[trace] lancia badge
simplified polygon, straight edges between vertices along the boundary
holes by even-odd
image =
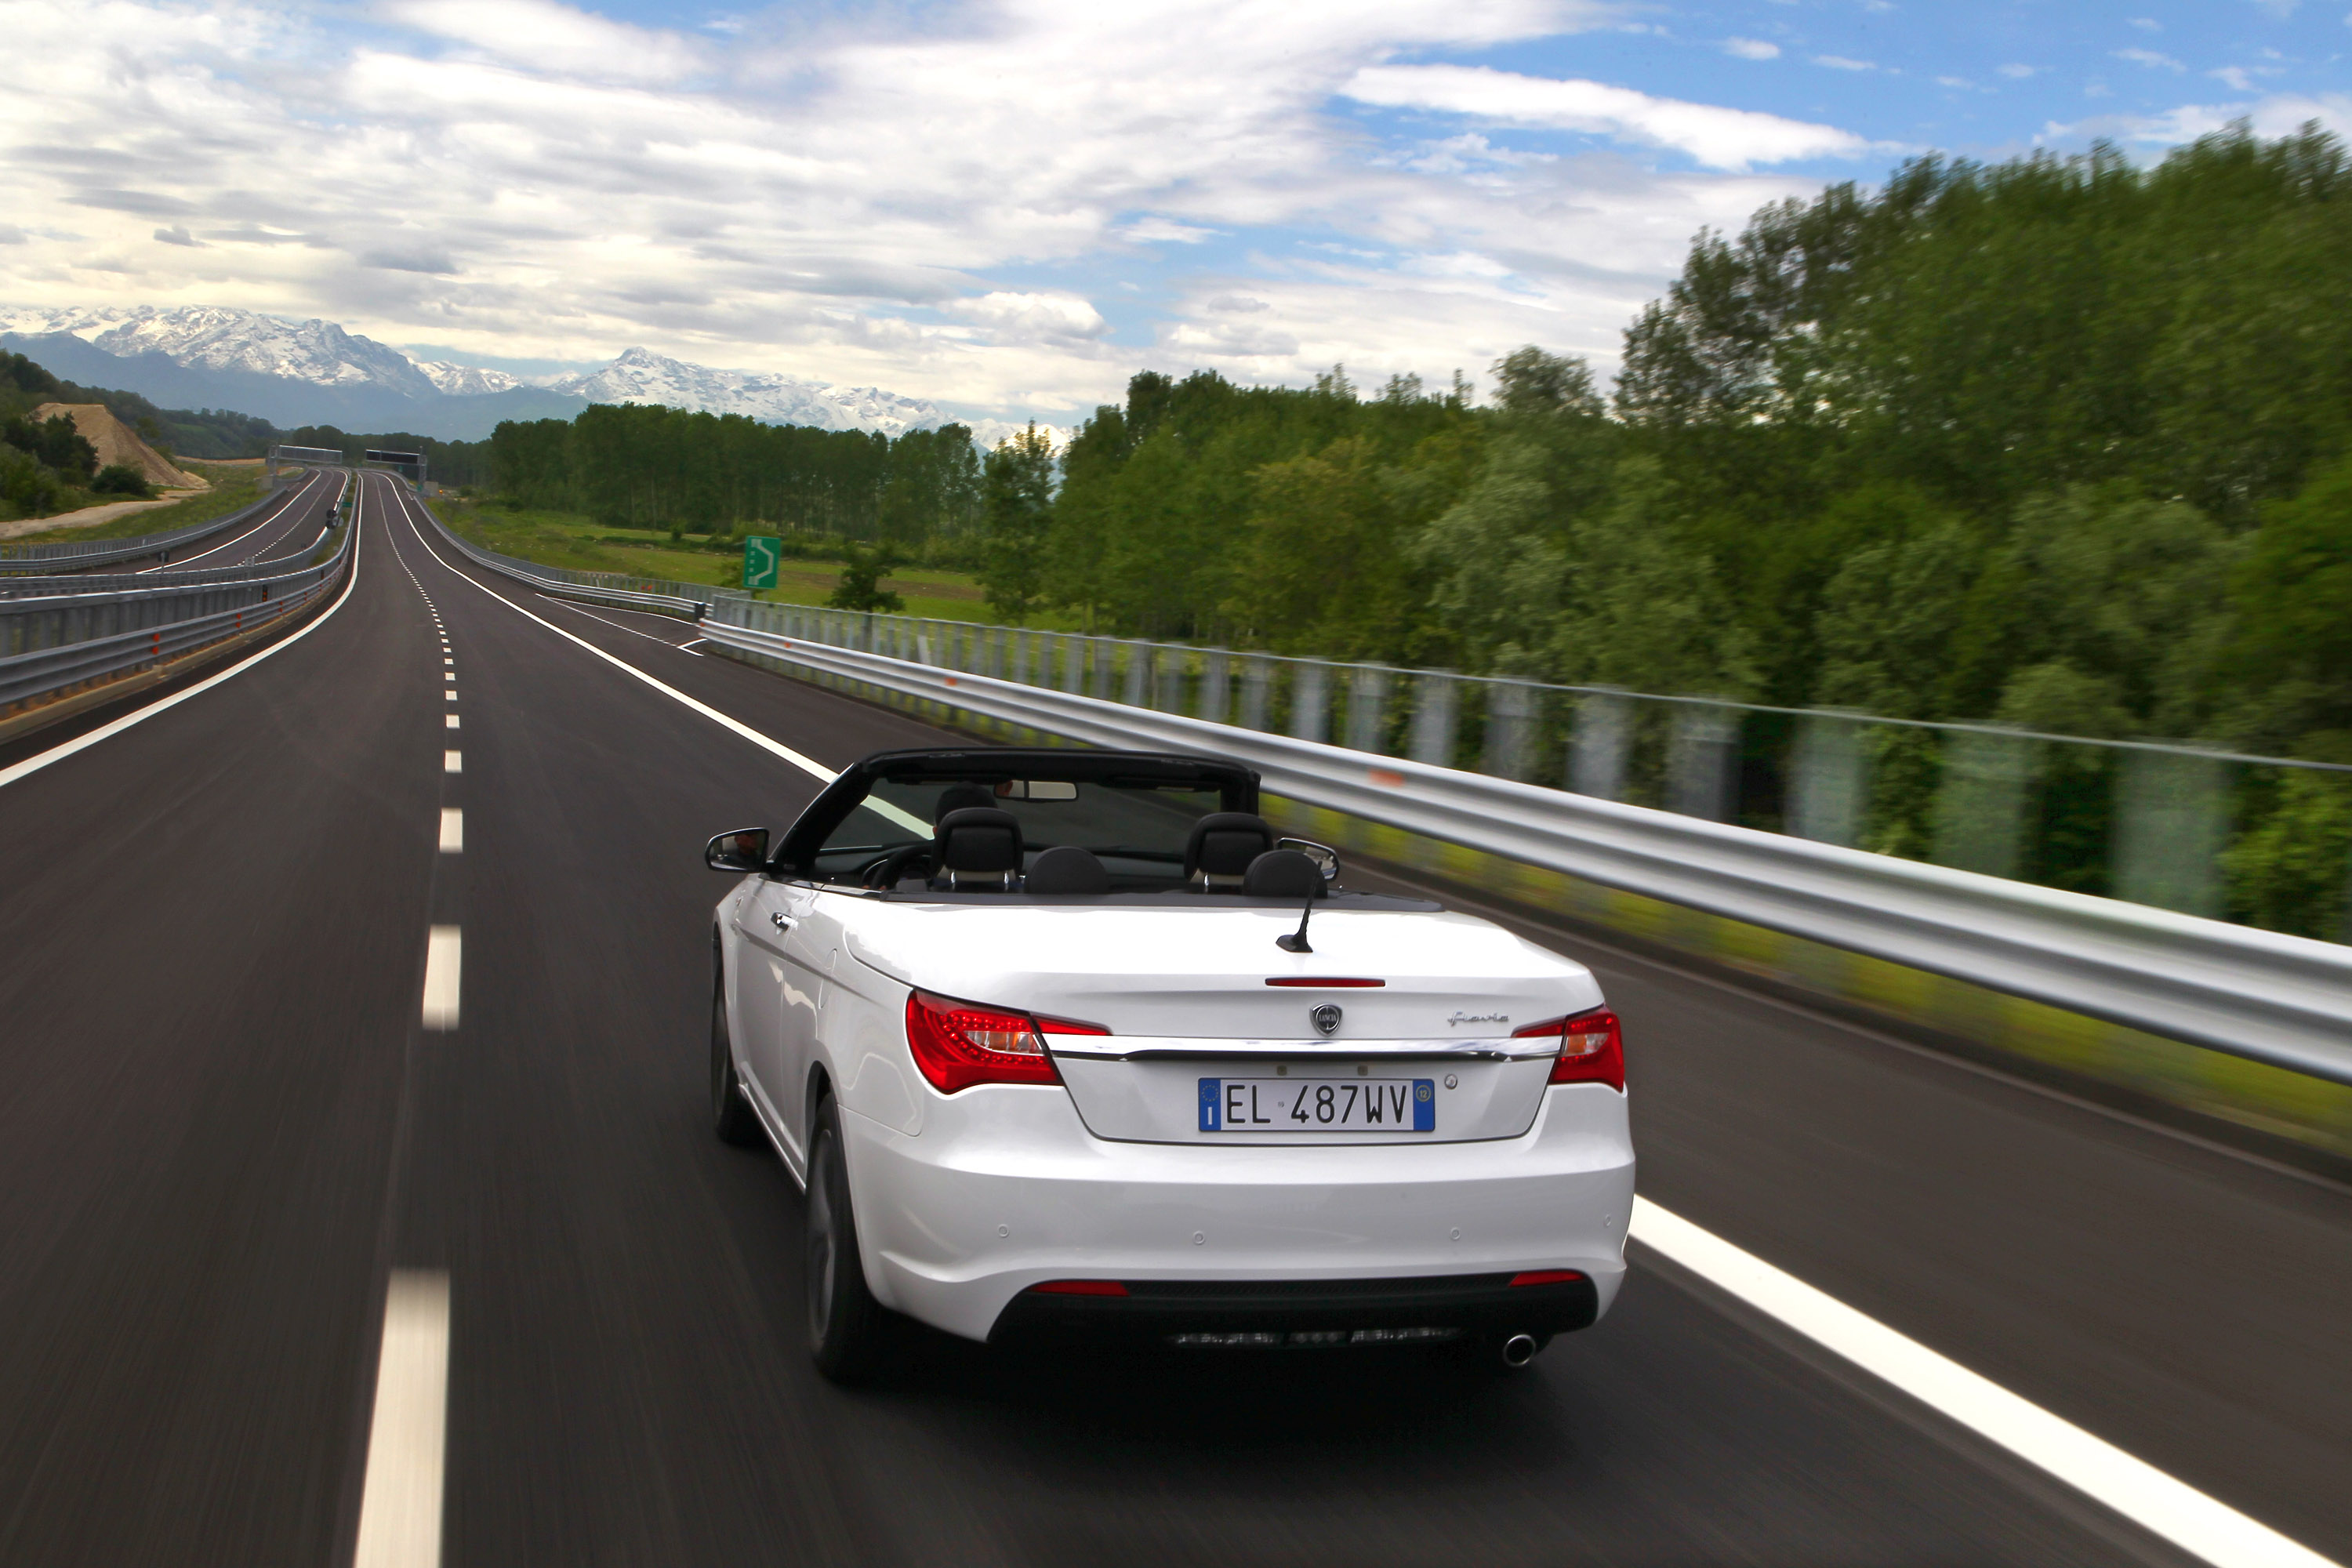
[[[1325,1004],[1311,1009],[1310,1017],[1315,1026],[1324,1037],[1334,1034],[1341,1022],[1342,1011],[1339,1006],[1330,1004]]]

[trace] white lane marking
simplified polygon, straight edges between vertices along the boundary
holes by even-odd
[[[691,651],[685,646],[635,628],[629,627],[604,616],[588,611],[576,605],[543,594],[539,595],[551,605],[568,609],[607,626],[680,651]],[[697,638],[692,640],[700,641],[705,639]]]
[[[344,587],[332,605],[299,629],[211,677],[55,747],[0,770],[0,786],[5,786],[173,708],[227,680],[254,665],[293,646],[326,622],[350,597],[359,575],[360,540],[353,538],[352,558]]]
[[[457,693],[453,689],[445,689],[445,697],[446,700],[454,702],[458,700]]]
[[[463,851],[464,840],[462,808],[446,807],[440,811],[438,849],[444,853],[459,853]]]
[[[450,565],[425,539],[412,516],[408,518],[414,537],[446,569],[499,603],[583,648],[756,745],[761,747],[822,781],[829,782],[837,774],[815,761],[707,705],[528,610]],[[929,824],[920,824],[923,832],[929,833]]]
[[[422,1017],[425,1028],[440,1032],[457,1028],[459,1021],[460,977],[462,956],[462,931],[454,924],[430,927],[423,994]]]
[[[459,750],[444,750],[444,773],[456,774],[462,773],[462,756]],[[454,720],[456,716],[451,714],[450,718]]]
[[[184,569],[192,563],[228,548],[257,532],[282,515],[294,500],[305,496],[325,475],[325,470],[320,470],[299,489],[283,493],[279,499],[280,504],[250,529],[230,540],[196,555],[184,557],[177,562],[163,562],[154,566],[140,569],[135,574],[144,574],[167,569]]]
[[[708,639],[701,637],[697,637],[685,644],[677,645],[682,650],[688,650],[698,644],[706,643]]]
[[[1700,1277],[2205,1562],[2227,1568],[2335,1568],[2330,1560],[1919,1343],[1643,1197],[1635,1196],[1631,1236]]]
[[[454,664],[453,658],[445,658],[444,662],[446,667]]]
[[[445,727],[450,730],[456,730],[460,728],[459,715],[453,713],[446,715],[445,721]]]
[[[450,1310],[448,1276],[439,1271],[394,1270],[390,1277],[353,1568],[437,1568],[441,1549]]]
[[[454,683],[457,679],[453,671],[445,671],[445,682]],[[449,663],[454,661],[445,659],[445,663]]]

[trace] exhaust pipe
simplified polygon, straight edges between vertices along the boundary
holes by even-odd
[[[1519,1369],[1529,1363],[1538,1352],[1539,1347],[1534,1336],[1518,1332],[1506,1339],[1501,1349],[1501,1359],[1506,1368]]]

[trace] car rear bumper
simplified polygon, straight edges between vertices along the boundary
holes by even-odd
[[[1349,1348],[1421,1344],[1521,1333],[1544,1336],[1588,1327],[1600,1313],[1599,1293],[1590,1278],[1514,1286],[1511,1274],[1295,1281],[1135,1281],[1122,1298],[1023,1291],[1005,1306],[989,1337],[991,1343],[1156,1342],[1184,1348]]]
[[[977,1340],[1057,1332],[1119,1335],[1454,1328],[1544,1333],[1585,1326],[1607,1310],[1619,1287],[1634,1174],[1623,1096],[1602,1085],[1549,1088],[1533,1126],[1520,1138],[1429,1145],[1234,1147],[1112,1142],[1090,1135],[1061,1089],[996,1086],[933,1100],[914,1136],[852,1113],[843,1121],[866,1277],[883,1303],[940,1329]],[[1121,1281],[1128,1298],[1029,1295],[1032,1285],[1066,1279]],[[1575,1289],[1507,1285],[1514,1273],[1576,1269],[1585,1279]]]

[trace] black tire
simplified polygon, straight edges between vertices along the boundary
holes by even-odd
[[[715,958],[710,1031],[710,1087],[713,1129],[719,1141],[739,1147],[754,1146],[763,1142],[763,1135],[735,1068],[725,1004],[725,984],[722,963]]]
[[[852,1205],[837,1110],[828,1098],[818,1110],[811,1141],[805,1232],[805,1261],[809,1335],[813,1358],[822,1374],[837,1383],[855,1384],[869,1378],[885,1359],[887,1312],[873,1298],[865,1277]]]

